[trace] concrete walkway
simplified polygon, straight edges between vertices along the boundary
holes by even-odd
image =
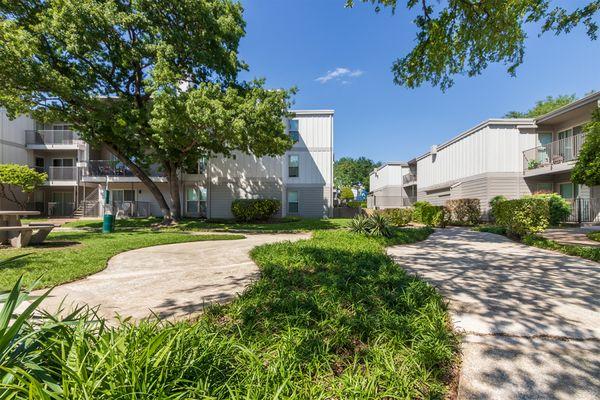
[[[600,247],[600,242],[592,240],[587,237],[587,233],[595,231],[590,229],[580,228],[559,228],[555,229],[549,229],[543,232],[542,236],[546,238],[557,242],[561,244],[594,247]]]
[[[56,287],[42,305],[49,311],[56,311],[63,298],[68,309],[77,304],[99,305],[100,314],[112,320],[116,314],[141,319],[155,313],[162,318],[180,318],[199,312],[207,303],[228,301],[239,293],[258,276],[258,268],[251,260],[248,253],[252,248],[267,243],[308,238],[309,234],[262,234],[258,235],[247,235],[245,239],[229,241],[217,241],[195,242],[157,246],[121,253],[110,260],[106,269],[82,280]]]
[[[439,288],[450,302],[450,310],[456,327],[465,333],[463,340],[463,361],[459,391],[459,399],[600,399],[600,264],[516,243],[498,235],[477,232],[459,228],[436,230],[427,241],[408,246],[398,246],[388,249],[389,253],[402,267],[421,276]]]

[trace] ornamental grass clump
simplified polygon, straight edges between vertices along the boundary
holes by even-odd
[[[352,220],[350,224],[350,230],[355,233],[366,235],[384,237],[388,238],[393,236],[393,230],[387,218],[375,212],[373,215],[369,216],[359,215]]]

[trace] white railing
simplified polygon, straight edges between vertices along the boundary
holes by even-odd
[[[403,175],[403,185],[407,185],[416,183],[417,178],[416,174],[412,173],[408,173],[408,174]]]
[[[73,144],[81,139],[76,132],[69,130],[28,130],[26,133],[26,144],[33,145],[33,144],[46,145],[64,145]]]
[[[523,164],[524,171],[560,164],[570,161],[576,160],[581,150],[586,135],[582,133],[566,138],[551,142],[546,145],[536,147],[523,152]]]
[[[46,171],[48,175],[48,181],[77,181],[77,167],[72,167],[47,167]]]

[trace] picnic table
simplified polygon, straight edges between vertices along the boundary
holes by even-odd
[[[31,224],[24,226],[21,223],[21,217],[26,216],[36,216],[40,215],[40,211],[0,211],[0,244],[9,244],[13,247],[24,247],[30,244],[39,244],[43,242],[54,227],[54,225],[41,223],[39,224]]]

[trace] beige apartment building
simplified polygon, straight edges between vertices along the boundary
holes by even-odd
[[[576,162],[585,138],[583,127],[591,118],[592,114],[600,105],[600,93],[594,93],[541,117],[530,119],[489,119],[443,143],[432,146],[429,151],[408,162],[403,176],[394,178],[394,184],[416,182],[416,199],[442,206],[449,199],[476,198],[481,202],[483,217],[487,216],[489,202],[494,196],[503,195],[509,198],[517,198],[537,192],[556,192],[572,203],[571,222],[600,222],[600,187],[589,187],[573,184],[570,179],[570,172]],[[405,206],[404,201],[384,200],[382,195],[371,192],[372,202],[386,202],[386,207]]]

